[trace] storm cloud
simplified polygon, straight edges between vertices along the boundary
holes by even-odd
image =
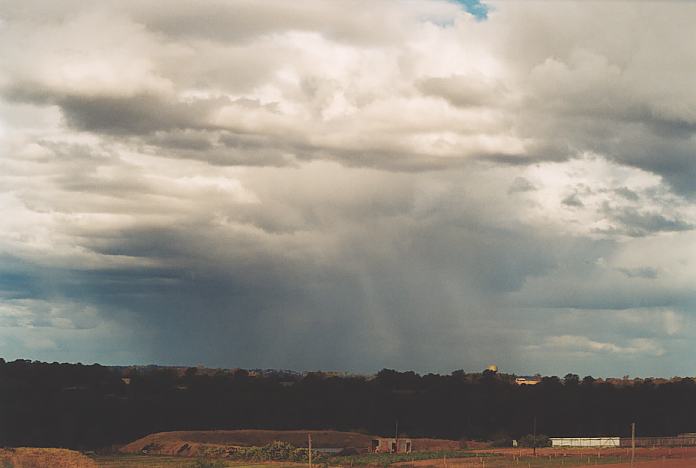
[[[29,1],[0,3],[0,354],[5,357],[127,364],[135,363],[371,371],[386,367],[424,371],[479,370],[492,362],[510,373],[695,374],[688,356],[696,332],[692,320],[696,299],[696,183],[695,3],[685,2],[454,2],[434,0],[358,2],[214,1],[199,2],[107,1],[96,4],[65,0],[50,3]]]

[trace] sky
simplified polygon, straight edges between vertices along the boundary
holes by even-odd
[[[693,350],[696,339],[696,2],[548,1],[331,0],[54,1],[0,1],[0,357],[50,361],[375,372],[383,368],[426,372],[478,371],[490,364],[516,374],[620,376],[696,375]]]

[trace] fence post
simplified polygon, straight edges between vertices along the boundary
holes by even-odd
[[[635,454],[635,422],[631,424],[631,462],[630,464],[631,468],[633,468],[634,464]]]

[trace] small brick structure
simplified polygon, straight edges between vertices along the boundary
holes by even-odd
[[[411,438],[373,438],[371,442],[370,451],[376,453],[411,453],[413,446]]]

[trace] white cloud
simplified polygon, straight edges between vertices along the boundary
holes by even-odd
[[[601,342],[592,340],[586,336],[564,335],[547,337],[541,345],[534,345],[528,346],[528,349],[564,352],[594,354],[598,353],[621,354],[626,354],[631,355],[642,354],[660,356],[664,355],[665,351],[658,343],[650,339],[638,338],[630,340],[624,345],[620,345],[609,342]]]
[[[22,299],[5,296],[1,298],[0,309],[0,327],[35,328],[84,329],[95,328],[100,321],[96,308],[91,305],[84,305],[67,300],[54,300]]]
[[[690,317],[694,304],[694,114],[692,25],[696,6],[686,3],[499,2],[485,21],[477,21],[451,1],[377,1],[368,7],[352,1],[262,2],[190,2],[17,2],[0,6],[0,202],[4,218],[0,226],[0,320],[15,330],[37,335],[34,345],[4,333],[6,349],[43,349],[74,357],[63,346],[78,335],[128,340],[127,330],[154,330],[148,340],[131,342],[130,359],[217,360],[220,365],[339,367],[359,369],[374,365],[459,367],[495,361],[507,367],[579,362],[579,354],[601,368],[607,355],[633,358],[639,368],[645,356],[683,367],[681,341],[693,338]],[[519,351],[535,340],[540,347],[532,359]],[[183,338],[207,345],[171,348]],[[82,346],[115,351],[82,337]],[[204,349],[207,356],[194,359],[192,349]],[[329,340],[335,354],[322,351]]]
[[[562,162],[546,162],[533,165],[522,171],[523,177],[534,189],[526,191],[518,196],[530,202],[524,209],[523,216],[536,225],[548,225],[554,229],[577,235],[612,238],[650,234],[654,231],[674,231],[686,229],[696,221],[696,217],[690,201],[672,193],[664,184],[662,178],[647,171],[615,163],[597,155],[587,154]]]

